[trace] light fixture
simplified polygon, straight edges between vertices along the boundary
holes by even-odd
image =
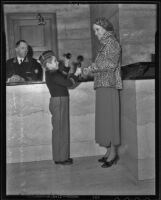
[[[37,16],[38,20],[38,25],[45,25],[46,23],[43,17],[39,12]]]

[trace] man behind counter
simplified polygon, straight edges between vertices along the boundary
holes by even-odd
[[[16,52],[16,57],[7,60],[6,65],[6,76],[7,82],[16,82],[35,81],[39,81],[40,78],[39,78],[42,73],[42,69],[40,64],[34,58],[30,57],[27,55],[28,51],[28,45],[26,41],[24,40],[19,40],[16,44],[15,50]]]

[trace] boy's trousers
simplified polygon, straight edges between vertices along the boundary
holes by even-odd
[[[49,109],[52,115],[52,117],[51,119],[53,128],[52,133],[52,150],[53,160],[56,161],[63,161],[67,160],[70,156],[70,130],[69,111],[69,97],[67,96],[63,96],[61,97],[51,97],[50,100]]]

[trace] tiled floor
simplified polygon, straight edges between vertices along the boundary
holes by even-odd
[[[44,161],[24,163],[7,164],[7,195],[13,194],[34,195],[32,194],[53,195],[155,195],[155,180],[136,181],[132,175],[127,170],[122,164],[120,159],[117,165],[113,166],[110,168],[101,168],[100,166],[101,164],[97,161],[100,156],[95,156],[92,157],[75,158],[73,165],[63,166],[59,165],[55,165],[53,161]]]

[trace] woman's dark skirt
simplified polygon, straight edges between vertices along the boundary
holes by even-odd
[[[95,119],[95,139],[98,144],[105,147],[110,145],[110,143],[114,145],[119,145],[120,143],[120,114],[119,109],[120,111],[119,104],[119,93],[117,89],[111,88],[101,87],[96,89],[96,109],[95,114],[96,112]]]

